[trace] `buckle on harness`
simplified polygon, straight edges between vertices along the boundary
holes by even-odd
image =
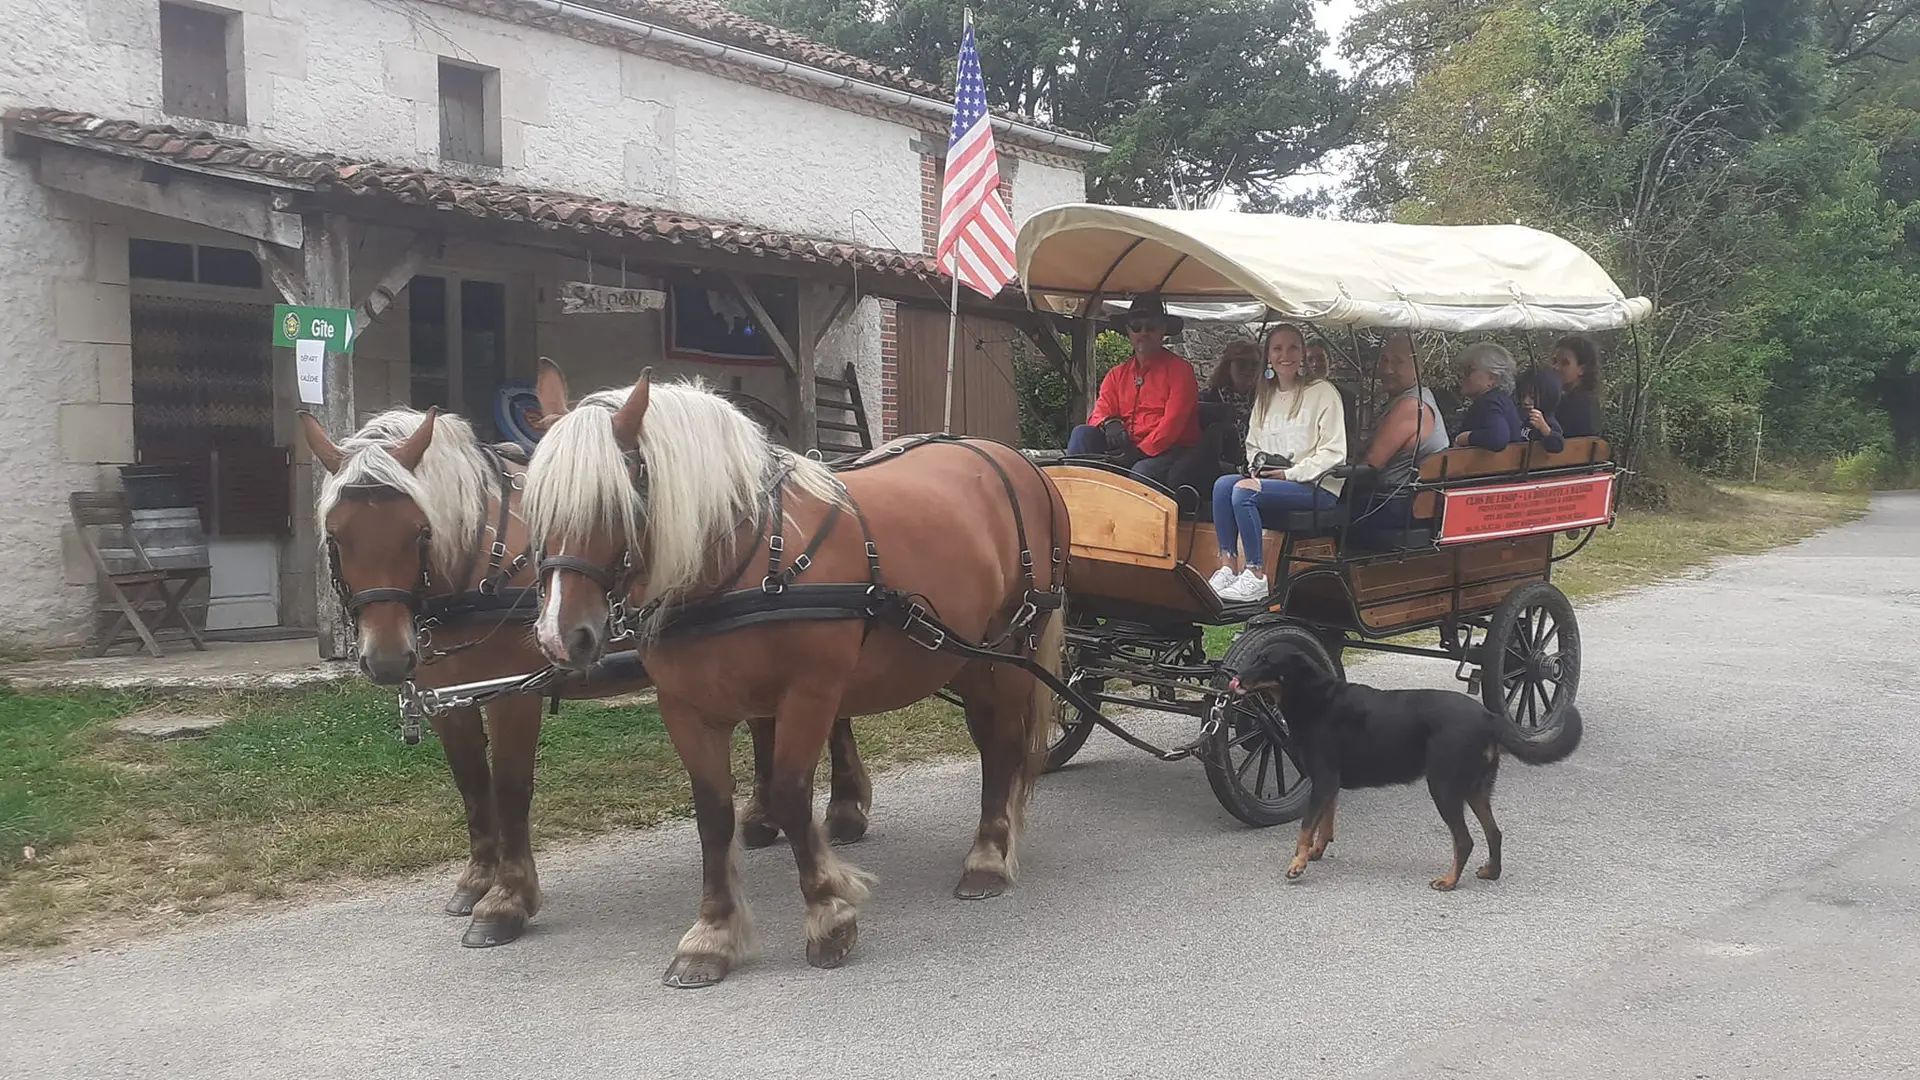
[[[773,575],[766,575],[761,584],[762,592],[769,595],[778,595],[784,592],[786,586]]]
[[[490,556],[494,559],[504,559],[508,553],[506,545],[503,541],[496,540],[491,546],[489,551]]]

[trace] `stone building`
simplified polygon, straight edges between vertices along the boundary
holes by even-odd
[[[939,428],[945,367],[947,282],[929,259],[951,92],[738,16],[707,0],[0,0],[0,99],[7,147],[0,161],[0,428],[15,492],[0,528],[0,555],[13,601],[0,645],[39,648],[78,643],[92,624],[93,576],[67,525],[66,493],[114,486],[129,462],[178,464],[208,529],[214,572],[207,619],[213,628],[314,627],[318,622],[310,470],[296,430],[295,350],[272,344],[274,303],[355,309],[351,361],[330,364],[324,415],[335,436],[385,406],[441,404],[492,428],[503,397],[545,354],[563,364],[577,392],[631,381],[644,363],[748,397],[794,446]],[[955,428],[1012,439],[1016,424],[1005,355],[1013,338],[1043,329],[1013,288],[990,301],[967,292]],[[1028,120],[996,118],[1004,190],[1016,218],[1084,196],[1086,164],[1105,147]],[[857,387],[869,430],[818,402],[846,396]],[[572,312],[567,298],[586,296],[626,311]],[[321,653],[339,648],[323,626]]]

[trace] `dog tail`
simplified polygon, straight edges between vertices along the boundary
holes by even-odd
[[[1543,765],[1555,763],[1569,757],[1581,742],[1583,728],[1580,713],[1572,702],[1563,706],[1564,717],[1560,731],[1550,741],[1534,742],[1524,739],[1502,718],[1495,723],[1495,736],[1501,747],[1518,760],[1529,765]]]

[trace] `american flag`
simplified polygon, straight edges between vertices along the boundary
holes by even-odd
[[[1017,273],[1014,265],[1016,232],[1010,213],[998,194],[999,177],[996,151],[972,26],[967,24],[960,52],[954,116],[946,162],[936,260],[943,269],[977,292],[993,298]]]

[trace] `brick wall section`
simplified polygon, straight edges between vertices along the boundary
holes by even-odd
[[[881,435],[883,443],[900,435],[899,402],[898,306],[892,300],[880,300],[881,319],[880,342]]]

